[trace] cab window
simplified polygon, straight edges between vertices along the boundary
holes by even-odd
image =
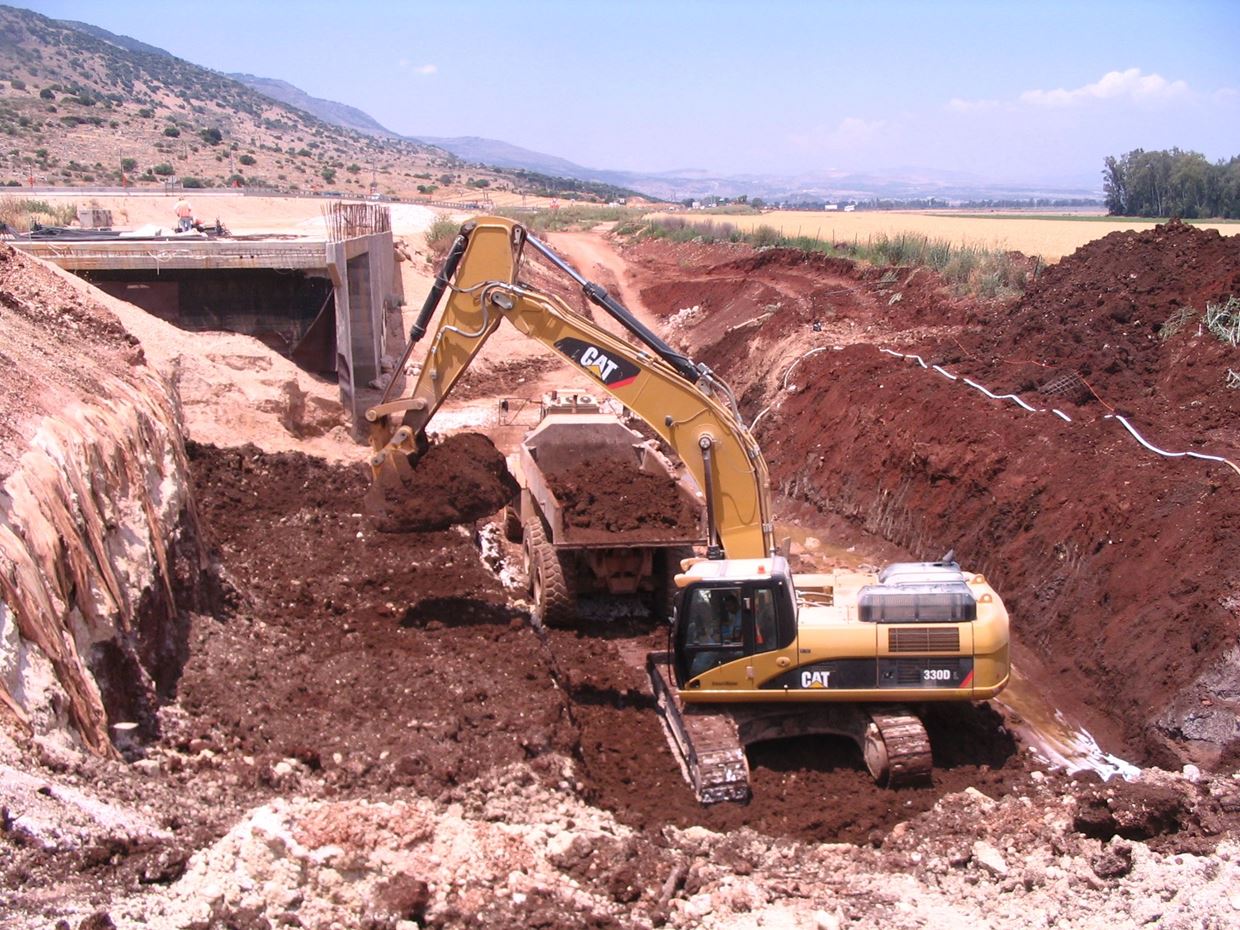
[[[744,654],[744,618],[742,608],[742,593],[739,587],[701,588],[692,592],[688,605],[685,634],[685,655],[689,677],[695,677],[721,664],[734,660]]]
[[[780,637],[778,627],[774,592],[769,586],[751,590],[754,621],[754,653],[760,653],[780,648]]]

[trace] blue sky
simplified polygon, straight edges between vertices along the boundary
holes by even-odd
[[[153,44],[203,66],[283,79],[314,95],[358,106],[395,131],[411,135],[491,137],[595,167],[655,171],[690,168],[733,174],[957,172],[980,180],[1099,183],[1103,157],[1140,147],[1197,149],[1213,160],[1240,154],[1240,3],[1235,0],[1160,2],[809,2],[698,0],[463,2],[193,2],[33,0],[18,4],[54,18],[85,21]]]

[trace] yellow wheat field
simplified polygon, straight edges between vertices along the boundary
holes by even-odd
[[[756,215],[715,215],[699,212],[656,215],[673,216],[692,222],[707,221],[732,224],[746,233],[760,226],[771,226],[787,236],[803,235],[836,242],[864,241],[878,235],[920,234],[956,244],[991,249],[1013,250],[1055,261],[1090,241],[1117,230],[1149,229],[1159,222],[1154,220],[1113,220],[1098,218],[1034,218],[1012,214],[972,217],[927,213],[884,211],[842,212],[810,212],[778,211]],[[1193,223],[1203,228],[1217,229],[1225,235],[1240,234],[1240,223],[1204,223]]]

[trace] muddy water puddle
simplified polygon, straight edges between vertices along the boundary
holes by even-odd
[[[1040,758],[1051,766],[1065,768],[1068,772],[1091,771],[1106,779],[1117,776],[1132,780],[1140,773],[1137,767],[1117,756],[1105,752],[1086,729],[1072,721],[1048,699],[1038,686],[1014,666],[1009,684],[995,702],[1007,712],[1008,726]]]

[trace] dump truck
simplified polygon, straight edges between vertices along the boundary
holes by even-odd
[[[704,544],[706,535],[701,493],[684,465],[660,452],[656,440],[647,439],[624,423],[624,414],[608,411],[594,395],[556,391],[543,397],[538,424],[526,434],[510,468],[522,490],[508,522],[510,540],[518,528],[535,623],[560,625],[578,616],[578,598],[595,595],[641,599],[655,617],[668,619],[675,590],[674,576],[684,558],[694,555],[694,546]]]

